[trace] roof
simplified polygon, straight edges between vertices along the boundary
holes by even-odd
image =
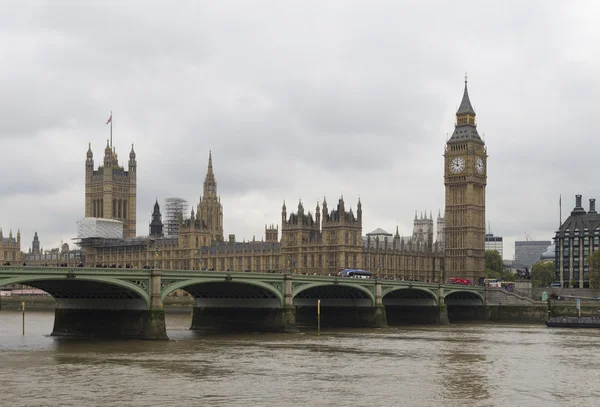
[[[447,143],[456,143],[472,141],[483,143],[483,141],[478,133],[474,122],[470,122],[466,123],[457,124],[453,133]],[[465,86],[463,96],[459,108],[456,113],[457,116],[468,115],[476,116],[469,97],[466,77],[465,79]]]
[[[455,143],[461,142],[476,141],[482,143],[483,142],[477,131],[475,125],[469,124],[463,125],[457,125],[451,137],[448,141],[448,143],[456,142]]]
[[[465,84],[463,96],[461,103],[457,112],[456,115],[460,115],[467,114],[475,115],[475,112],[471,104],[470,99],[468,94],[467,81],[465,78]]]
[[[367,236],[375,236],[379,235],[392,236],[392,234],[380,228],[378,228],[369,233],[367,233]]]
[[[541,260],[554,260],[555,258],[555,245],[553,244],[549,246],[548,246],[547,250],[541,255]]]

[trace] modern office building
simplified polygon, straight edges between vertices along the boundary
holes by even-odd
[[[514,264],[518,269],[522,269],[526,268],[531,269],[532,265],[540,261],[541,256],[547,249],[551,245],[552,241],[515,241],[515,259]]]
[[[500,255],[502,259],[503,257],[503,237],[499,236],[495,236],[492,234],[486,234],[485,237],[485,250],[497,250]]]
[[[576,205],[570,215],[555,234],[555,263],[557,279],[564,287],[568,287],[572,281],[574,287],[589,287],[589,277],[588,256],[600,247],[600,215],[596,211],[594,198],[589,200],[589,212],[582,207],[582,195],[576,195]]]

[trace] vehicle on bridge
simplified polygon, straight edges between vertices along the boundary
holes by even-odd
[[[338,276],[343,277],[359,278],[366,279],[370,279],[371,277],[371,272],[363,270],[357,269],[343,269],[339,271]]]
[[[502,286],[502,282],[496,279],[488,278],[484,280],[484,285],[491,288],[501,288]]]
[[[448,280],[449,284],[469,285],[471,285],[471,280],[467,279],[457,278],[458,277],[453,277]]]

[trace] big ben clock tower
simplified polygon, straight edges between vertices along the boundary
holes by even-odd
[[[459,108],[456,114],[455,130],[446,144],[444,157],[445,161],[444,179],[445,187],[445,254],[444,265],[446,278],[455,277],[469,279],[475,282],[485,274],[485,190],[487,181],[487,152],[485,144],[477,132],[476,121],[476,115],[469,98],[467,87],[467,78],[465,74],[465,85],[463,97]]]

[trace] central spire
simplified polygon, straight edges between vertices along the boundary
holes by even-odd
[[[217,186],[213,171],[212,157],[212,153],[213,152],[209,151],[209,157],[207,173],[205,178],[203,192],[204,194],[204,198],[217,198],[217,192],[216,190]]]
[[[477,131],[476,119],[476,115],[471,103],[468,92],[468,86],[467,88],[468,78],[465,73],[463,96],[459,107],[456,113],[456,120],[454,132],[447,142],[447,144],[459,143],[471,141],[479,143],[483,143],[483,142]]]
[[[464,84],[465,82],[463,97],[460,105],[458,110],[456,114],[458,116],[466,115],[468,114],[474,116],[476,115],[469,98],[467,83],[468,83],[468,77],[466,73],[465,72],[465,77]]]

